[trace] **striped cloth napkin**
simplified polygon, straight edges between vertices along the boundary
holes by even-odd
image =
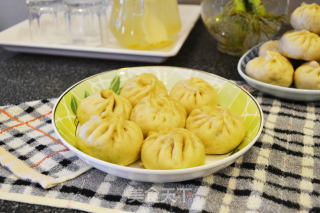
[[[125,211],[144,212],[270,212],[320,212],[320,102],[299,103],[277,99],[273,97],[261,94],[246,85],[242,85],[254,95],[262,107],[265,118],[265,125],[261,136],[251,149],[230,166],[206,177],[178,183],[152,183],[138,182],[120,178],[91,168],[76,157],[60,143],[51,126],[51,112],[55,99],[35,101],[13,106],[0,107],[0,167],[0,199],[4,199],[59,207],[79,209],[91,212]]]

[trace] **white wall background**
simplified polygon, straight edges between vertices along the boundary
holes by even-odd
[[[17,23],[18,23],[27,18],[27,10],[25,0],[0,0],[0,31],[5,29]]]
[[[27,10],[25,0],[0,0],[0,31],[5,29],[27,18]],[[303,1],[310,3],[315,2],[319,4],[320,6],[320,0],[288,0],[289,2],[289,13],[295,8]],[[202,0],[179,0],[179,2],[192,3],[198,3]]]

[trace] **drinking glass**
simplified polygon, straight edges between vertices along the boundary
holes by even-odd
[[[104,0],[65,0],[66,5],[68,9],[68,18],[67,18],[69,26],[69,31],[72,42],[72,44],[78,45],[91,46],[100,46],[103,42],[103,29],[106,17],[106,11],[104,7]]]
[[[30,31],[31,35],[31,40],[35,42],[53,43],[62,44],[69,43],[68,34],[68,29],[66,21],[67,8],[63,1],[64,0],[27,0],[28,14]]]

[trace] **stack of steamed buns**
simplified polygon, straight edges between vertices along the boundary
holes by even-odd
[[[300,7],[296,8],[291,15],[290,22],[294,30],[285,33],[280,40],[272,40],[267,42],[260,46],[259,52],[259,56],[249,61],[246,66],[246,74],[254,79],[271,84],[286,87],[290,87],[294,82],[294,86],[299,89],[307,89],[320,90],[320,67],[319,63],[320,59],[320,6],[315,3],[310,4],[302,3]],[[298,63],[300,65],[294,68],[293,63]]]
[[[218,93],[209,83],[202,79],[193,77],[187,80],[177,81],[169,93],[163,82],[158,79],[154,74],[145,73],[133,77],[125,82],[119,96],[111,90],[103,90],[80,101],[77,111],[77,117],[79,121],[76,134],[77,138],[76,146],[85,153],[102,160],[121,165],[128,165],[140,158],[144,167],[148,169],[177,169],[188,168],[203,165],[207,154],[225,154],[236,148],[241,142],[245,135],[245,127],[242,118],[225,107],[218,106]]]

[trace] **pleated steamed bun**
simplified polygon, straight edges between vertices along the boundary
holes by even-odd
[[[220,107],[205,107],[193,110],[188,117],[186,123],[186,128],[196,134],[201,140],[204,144],[205,148],[207,154],[224,154],[229,152],[236,148],[242,141],[245,136],[245,128],[244,123],[241,117],[227,108],[218,106]]]
[[[89,155],[102,160],[112,163],[122,165],[128,165],[134,162],[138,159],[141,148],[143,141],[143,135],[141,130],[138,125],[131,121],[123,119],[123,117],[114,115],[115,116],[109,116],[103,119],[97,116],[93,116],[86,122],[82,125],[78,127],[76,137],[77,135],[77,142],[76,144],[78,148]]]
[[[178,101],[182,103],[186,110],[188,115],[193,109],[198,108],[204,106],[216,106],[218,103],[218,94],[213,86],[212,87],[209,83],[202,79],[193,77],[191,79],[178,81],[173,87],[170,92],[170,97],[173,99]]]
[[[132,106],[130,102],[127,98],[115,94],[112,90],[107,89],[105,90],[101,90],[100,92],[87,97],[81,100],[77,109],[77,117],[81,125],[82,124],[89,120],[91,116],[95,115],[104,117],[110,114],[115,114],[123,116],[125,119],[129,119],[130,114],[132,109]]]
[[[140,101],[133,109],[131,114],[130,119],[138,124],[142,130],[145,136],[151,131],[158,131],[162,129],[168,129],[180,127],[183,128],[185,125],[186,116],[186,112],[182,104],[168,97],[164,96],[158,96],[152,95],[145,98]]]
[[[245,70],[247,75],[259,81],[279,86],[288,87],[292,84],[293,80],[293,76],[294,70],[292,64],[288,61],[289,60],[277,52],[268,51],[265,57],[257,57],[249,61],[246,66]]]
[[[279,52],[283,55],[289,58],[301,60],[311,61],[312,60],[320,60],[320,39],[319,35],[310,32],[305,30],[300,30],[302,31],[291,31],[287,32],[281,37],[279,45]]]
[[[314,33],[320,34],[320,7],[317,3],[308,4],[304,2],[300,6],[293,11],[290,17],[290,22],[293,28],[297,30],[307,30]]]
[[[204,164],[205,160],[205,149],[202,143],[198,137],[193,133],[183,128],[176,128],[174,129],[151,133],[145,140],[142,147],[141,152],[141,160],[143,164],[146,169],[180,169],[194,167],[199,166]]]
[[[259,49],[259,55],[260,57],[264,57],[266,56],[268,51],[278,52],[279,42],[278,40],[272,40],[268,41],[262,44]]]
[[[120,95],[128,98],[134,107],[139,101],[145,97],[152,95],[152,94],[157,95],[167,96],[168,94],[167,90],[165,86],[162,81],[159,80],[155,75],[148,73],[144,73],[140,75],[137,75],[127,80],[121,90]]]
[[[315,61],[311,61],[304,64],[297,68],[294,74],[294,81],[296,88],[303,89],[308,89],[319,90],[320,88],[320,67],[319,63]]]

